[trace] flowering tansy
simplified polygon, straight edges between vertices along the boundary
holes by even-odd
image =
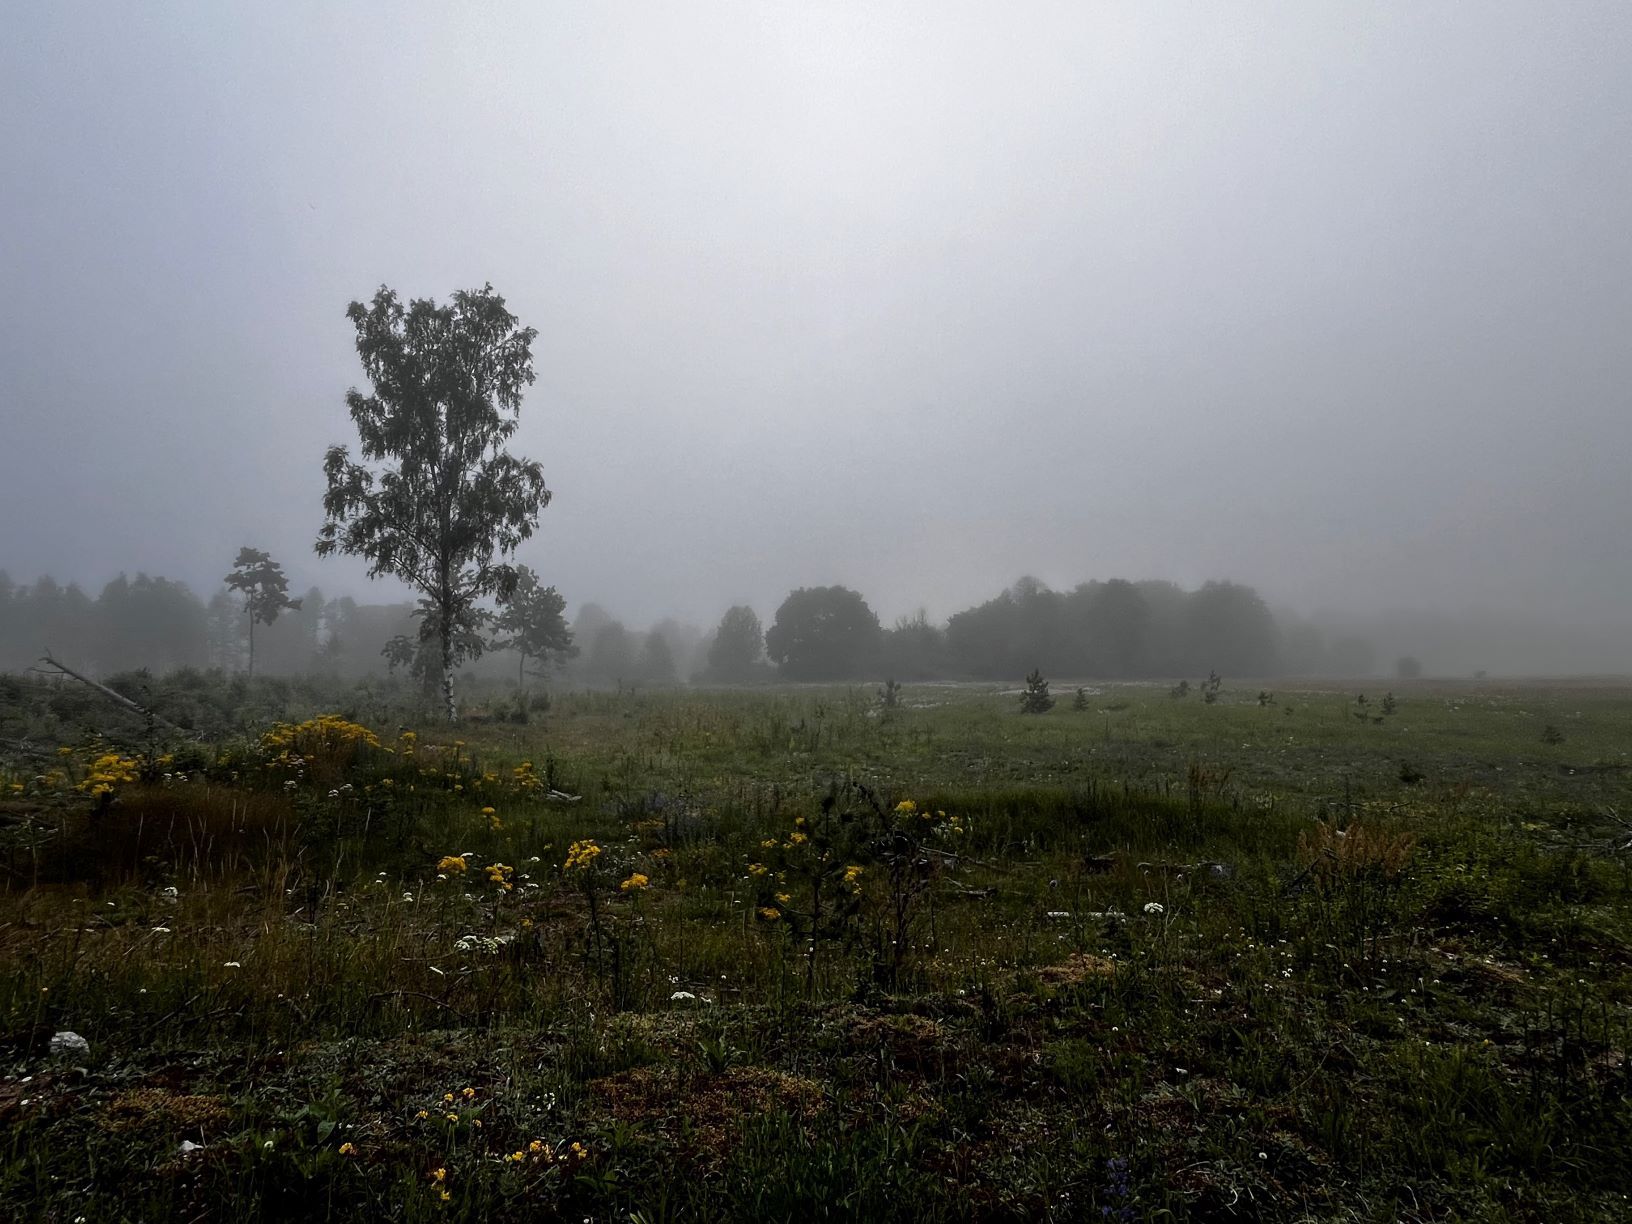
[[[116,786],[138,781],[138,759],[110,752],[99,757],[92,763],[89,774],[79,785],[79,789],[99,798],[112,793]]]
[[[602,852],[602,848],[592,839],[585,839],[572,842],[564,866],[566,870],[588,871]]]

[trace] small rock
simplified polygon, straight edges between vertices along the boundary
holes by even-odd
[[[49,1041],[49,1051],[54,1057],[71,1058],[87,1058],[90,1052],[89,1042],[80,1035],[72,1031],[65,1030],[56,1033]]]

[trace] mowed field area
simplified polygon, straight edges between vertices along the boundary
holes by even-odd
[[[6,1219],[163,1220],[1613,1220],[1632,1218],[1632,685],[1622,681],[1223,682],[1221,688],[1055,683],[1047,712],[1022,714],[1022,686],[921,685],[557,694],[517,723],[513,690],[453,728],[410,715],[400,693],[189,675],[143,690],[159,721],[126,715],[87,690],[10,677],[0,693],[0,1198]]]

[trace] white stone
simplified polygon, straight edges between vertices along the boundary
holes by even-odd
[[[49,1041],[49,1051],[53,1056],[83,1058],[89,1056],[90,1048],[88,1041],[80,1035],[72,1031],[65,1030],[56,1033]]]

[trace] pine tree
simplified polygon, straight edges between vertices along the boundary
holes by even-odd
[[[240,593],[244,599],[244,610],[249,616],[249,642],[248,673],[252,678],[254,665],[254,627],[257,622],[270,626],[284,610],[300,610],[302,600],[287,598],[288,582],[280,566],[265,552],[246,546],[240,550],[232,571],[224,580],[227,587]]]
[[[1053,707],[1054,701],[1049,694],[1049,683],[1035,667],[1026,678],[1026,690],[1021,699],[1021,712],[1027,714],[1043,714]]]

